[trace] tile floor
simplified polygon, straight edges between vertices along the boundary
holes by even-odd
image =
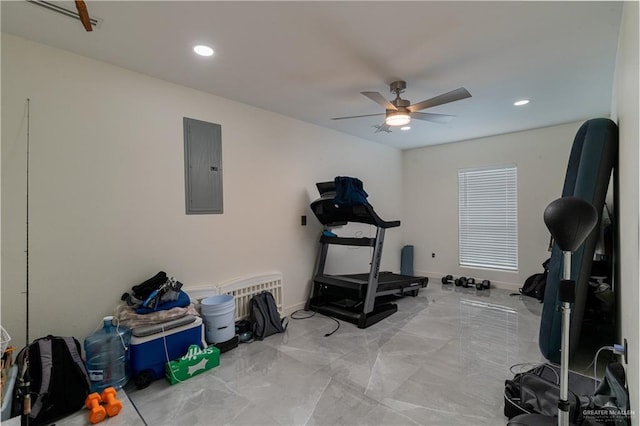
[[[397,300],[399,312],[364,330],[342,320],[339,330],[329,337],[323,336],[335,328],[336,322],[320,315],[304,320],[291,320],[286,332],[249,344],[242,344],[237,348],[221,355],[221,366],[172,387],[165,380],[158,380],[146,389],[138,390],[129,385],[125,390],[148,425],[492,425],[504,425],[507,420],[503,416],[503,382],[511,375],[509,367],[518,363],[543,361],[537,343],[541,306],[534,298],[509,296],[510,291],[498,289],[479,291],[432,283],[417,296]]]

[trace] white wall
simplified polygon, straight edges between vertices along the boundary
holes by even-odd
[[[618,124],[620,133],[619,158],[619,191],[620,195],[619,206],[620,252],[619,265],[620,269],[619,290],[621,305],[619,314],[621,322],[620,337],[627,339],[629,346],[628,356],[629,362],[626,368],[630,393],[631,408],[635,413],[633,424],[638,425],[640,412],[640,395],[639,391],[640,377],[639,359],[640,345],[639,330],[640,320],[638,312],[640,304],[640,293],[638,289],[640,256],[639,243],[639,225],[640,215],[639,192],[639,135],[640,131],[639,116],[639,38],[639,9],[638,2],[625,2],[619,39],[612,107],[613,118]]]
[[[74,335],[82,340],[118,302],[122,293],[162,269],[188,286],[222,282],[233,278],[276,270],[284,272],[284,304],[290,308],[306,300],[321,228],[307,206],[317,195],[314,183],[343,175],[358,176],[365,184],[370,200],[382,217],[401,218],[401,151],[152,78],[3,33],[2,50],[2,322],[19,346],[25,342],[25,185],[26,98],[31,99],[30,290],[30,339],[49,334]],[[182,120],[184,116],[222,124],[224,185],[224,215],[185,215]],[[399,253],[402,236],[390,232],[385,247],[387,253]],[[399,256],[388,254],[383,260],[385,270],[399,270]],[[336,267],[348,267],[350,258],[336,258]],[[308,227],[300,226],[300,215],[308,215]]]
[[[405,244],[413,244],[415,248],[415,268],[417,273],[440,279],[443,275],[468,276],[490,280],[496,285],[513,289],[520,287],[526,278],[534,273],[542,272],[541,263],[548,258],[549,233],[543,221],[543,211],[549,203],[560,196],[570,150],[576,132],[582,123],[577,122],[562,125],[496,136],[405,151],[403,155],[404,199],[405,219],[404,226]],[[518,258],[519,268],[517,272],[499,271],[460,267],[458,263],[458,196],[457,177],[458,169],[502,164],[516,164],[518,169]]]

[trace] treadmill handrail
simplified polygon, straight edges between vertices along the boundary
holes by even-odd
[[[344,222],[351,222],[371,224],[381,228],[390,228],[400,226],[401,221],[385,221],[379,217],[373,208],[370,204],[360,205],[336,205],[333,199],[333,194],[329,193],[311,203],[311,208],[318,220],[324,225],[329,225]]]
[[[329,244],[340,245],[373,247],[375,244],[375,239],[365,237],[361,238],[345,237],[330,237],[322,235],[320,239],[320,243]]]

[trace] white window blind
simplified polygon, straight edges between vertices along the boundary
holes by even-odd
[[[517,167],[512,165],[489,168],[463,169],[458,170],[459,204],[459,261],[461,266],[478,267],[505,270],[518,270],[517,217]]]

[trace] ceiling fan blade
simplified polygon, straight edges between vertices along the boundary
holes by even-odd
[[[391,110],[396,111],[397,107],[387,100],[383,95],[378,92],[361,92],[361,94],[367,97],[371,100],[377,103],[382,106],[387,110]]]
[[[452,115],[437,114],[429,113],[418,112],[414,112],[409,115],[413,118],[421,120],[433,122],[438,123],[447,123],[451,121],[456,116]]]
[[[369,114],[363,115],[351,116],[341,117],[331,118],[331,120],[339,120],[348,119],[365,117],[380,116],[385,115],[385,113],[377,113],[375,114]]]
[[[446,93],[429,99],[412,105],[407,108],[411,112],[415,112],[424,109],[448,103],[471,97],[471,94],[464,88],[462,87]]]
[[[91,32],[93,29],[91,24],[89,15],[87,7],[84,0],[75,0],[76,9],[77,9],[80,20],[84,27],[87,32]]]

